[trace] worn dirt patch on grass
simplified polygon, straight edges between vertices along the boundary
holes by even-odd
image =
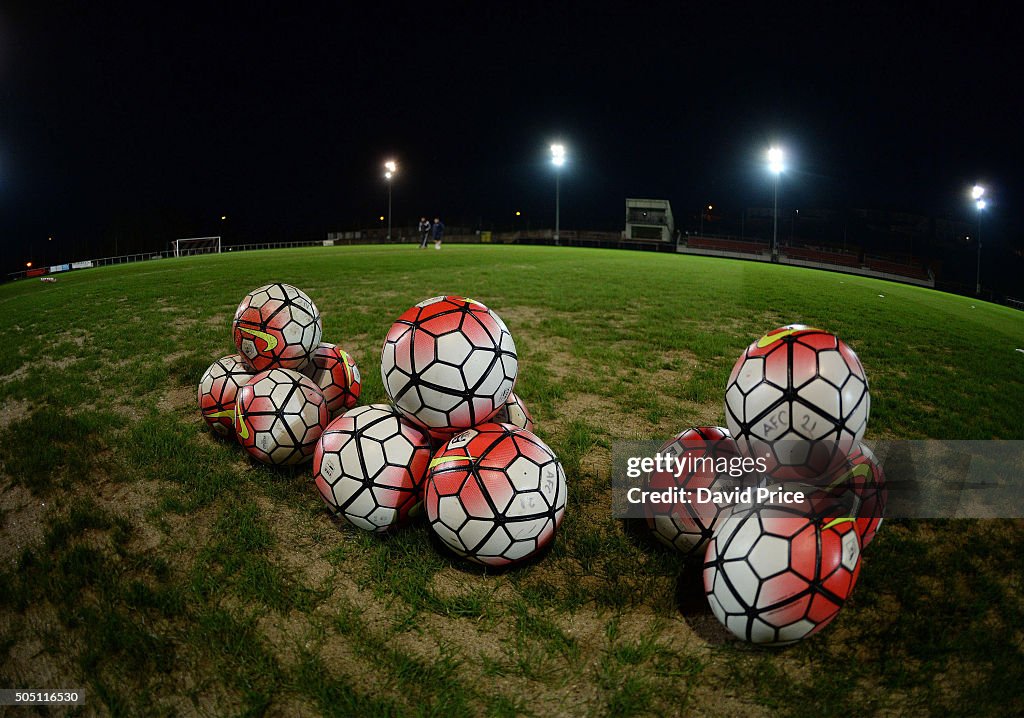
[[[14,642],[6,651],[3,663],[3,673],[15,686],[22,687],[30,686],[60,688],[79,687],[69,685],[69,677],[80,675],[74,659],[79,647],[77,638],[59,630],[62,624],[55,608],[45,602],[28,606],[23,614],[0,613],[0,635],[10,636]],[[46,643],[55,637],[55,633],[59,633],[59,649]]]
[[[336,572],[326,555],[320,537],[336,532],[338,528],[326,511],[313,515],[299,511],[260,495],[255,499],[264,518],[272,528],[276,537],[275,557],[288,571],[300,577],[303,584],[316,589],[322,588]],[[314,486],[309,482],[310,499],[319,501],[318,494]]]
[[[178,387],[167,389],[163,394],[157,403],[157,408],[162,412],[173,412],[196,407],[196,388],[191,386],[186,387]]]
[[[93,333],[86,329],[75,328],[75,330],[62,332],[56,334],[54,344],[58,344],[64,342],[69,342],[81,348],[91,344],[93,340]]]
[[[105,480],[98,476],[91,495],[100,507],[106,509],[111,515],[118,515],[126,519],[132,527],[132,534],[127,546],[131,552],[146,555],[157,550],[162,544],[165,538],[162,532],[150,520],[149,515],[160,500],[164,489],[160,482],[140,478],[134,481],[123,483]]]
[[[16,565],[23,551],[41,543],[49,524],[48,518],[54,509],[53,503],[34,495],[24,486],[7,484],[0,496],[0,565],[10,567]]]
[[[22,379],[33,369],[44,368],[54,368],[60,370],[64,370],[78,361],[78,357],[65,357],[61,359],[55,360],[48,357],[39,357],[22,364],[16,369],[4,376],[0,377],[0,383],[6,383]]]
[[[227,313],[217,313],[203,320],[202,324],[211,327],[225,328],[226,332],[230,330],[232,318]]]
[[[500,310],[496,312],[509,328],[515,340],[517,330],[522,328],[535,327],[542,321],[552,317],[552,313],[542,308],[524,305],[502,306]]]
[[[0,406],[0,429],[4,429],[14,422],[26,418],[32,405],[28,400],[18,400],[6,399]]]

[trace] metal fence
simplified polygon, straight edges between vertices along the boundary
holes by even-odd
[[[329,233],[327,240],[313,240],[222,245],[220,253],[275,249],[372,244],[401,244],[418,243],[420,239],[418,233],[411,229],[406,233],[396,233],[389,240],[382,230],[371,229],[362,231]],[[495,244],[511,244],[554,245],[553,231],[549,229],[512,232],[498,232],[476,231],[457,227],[449,230],[444,239],[445,243],[464,244],[490,243]],[[106,257],[47,267],[42,267],[10,273],[5,278],[9,281],[37,277],[88,268],[136,262],[175,258],[174,249]],[[623,239],[620,232],[606,232],[570,230],[560,232],[559,245],[614,248],[634,246],[638,243]],[[181,251],[179,256],[190,256],[212,253],[201,249]]]
[[[575,230],[561,230],[556,244],[553,229],[499,232],[474,231],[464,228],[454,228],[444,237],[444,242],[458,244],[505,244],[550,245],[676,252],[675,241],[635,240],[625,238],[623,232]],[[276,249],[374,244],[407,244],[419,242],[419,235],[413,228],[396,232],[389,240],[383,230],[373,229],[358,231],[329,233],[327,240],[313,240],[222,245],[222,253]],[[7,274],[6,281],[14,281],[26,278],[37,278],[81,269],[152,260],[175,259],[173,249],[159,251],[135,253],[25,270]],[[989,290],[983,293],[982,299],[1024,311],[1024,300],[997,295]],[[971,296],[973,286],[937,281],[934,286],[938,290]],[[187,253],[191,255],[209,253],[196,250]],[[929,268],[926,273],[934,280],[934,276]]]

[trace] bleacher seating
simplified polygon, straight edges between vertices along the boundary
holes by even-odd
[[[861,263],[857,255],[848,253],[836,252],[828,252],[810,248],[802,247],[786,247],[781,250],[783,255],[791,258],[800,260],[854,267],[860,267]]]
[[[879,272],[921,280],[930,280],[928,272],[912,258],[894,257],[887,258],[867,257],[863,262],[858,254],[838,250],[834,251],[810,247],[794,247],[786,246],[779,249],[784,258],[840,267],[860,268],[864,267]],[[769,244],[753,241],[702,236],[690,236],[685,240],[688,248],[748,254],[767,255],[770,250]]]
[[[687,245],[692,248],[745,253],[750,254],[761,254],[769,250],[768,245],[763,243],[737,240],[703,237],[692,237],[688,238]]]
[[[868,257],[865,261],[865,266],[870,269],[881,272],[925,280],[929,279],[929,275],[923,267],[916,265],[904,264],[873,257]]]

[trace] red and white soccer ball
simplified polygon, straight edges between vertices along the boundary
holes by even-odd
[[[312,300],[302,291],[288,284],[277,283],[259,287],[248,294],[237,307],[233,322],[233,340],[239,352],[256,371],[277,368],[305,370],[321,338],[322,328],[320,314]]]
[[[534,424],[532,416],[520,397],[514,392],[510,392],[506,401],[488,421],[495,423],[507,423],[532,432]]]
[[[770,480],[820,482],[847,457],[864,435],[870,411],[870,396],[865,372],[855,353],[833,334],[802,325],[789,325],[770,332],[749,346],[733,367],[725,395],[726,424],[744,457],[766,456]]]
[[[238,390],[254,376],[254,372],[244,363],[240,355],[235,354],[223,357],[214,362],[203,374],[198,385],[197,394],[198,405],[204,419],[214,432],[223,437],[235,436],[235,407]]]
[[[644,490],[657,492],[678,488],[688,492],[686,502],[668,503],[644,502],[646,523],[658,540],[688,556],[704,550],[713,533],[734,502],[698,501],[697,489],[705,489],[717,493],[739,488],[743,483],[742,478],[716,471],[714,466],[720,459],[731,460],[739,457],[737,447],[726,429],[719,427],[699,427],[685,430],[663,445],[657,453],[686,462],[686,467],[678,477],[674,470],[653,472],[646,478]]]
[[[275,465],[301,464],[312,458],[315,445],[328,423],[327,403],[319,387],[306,376],[290,369],[271,369],[257,374],[238,391],[236,403],[236,435],[239,442],[248,453],[262,462]]]
[[[859,443],[844,465],[836,471],[828,484],[829,493],[842,499],[846,495],[852,496],[852,507],[851,514],[855,519],[855,526],[860,539],[861,549],[865,548],[871,543],[882,523],[887,500],[887,490],[883,467],[869,447],[863,443]]]
[[[355,407],[361,392],[361,379],[359,370],[353,358],[338,346],[327,342],[320,342],[312,354],[312,360],[307,370],[307,375],[321,388],[328,403],[328,410],[332,415]]]
[[[785,645],[814,634],[834,619],[854,588],[860,569],[860,545],[854,521],[848,518],[832,519],[814,517],[809,507],[776,502],[737,508],[721,524],[708,545],[703,572],[705,592],[714,615],[736,636],[748,642],[766,645]]]
[[[424,492],[425,511],[431,528],[443,543],[457,554],[477,563],[500,567],[527,560],[550,544],[563,517],[566,499],[566,478],[560,462],[544,442],[530,432],[507,424],[486,423],[453,436],[431,460]]]
[[[509,330],[499,316],[480,302],[455,296],[440,296],[423,301],[402,314],[388,332],[381,354],[381,375],[386,393],[398,409],[415,423],[426,428],[433,438],[446,439],[459,431],[488,421],[508,398],[516,379],[518,368],[516,348]]]
[[[421,503],[421,492],[430,459],[430,442],[426,434],[407,420],[390,405],[376,404],[356,408],[332,421],[317,443],[314,455],[313,471],[314,481],[324,501],[333,514],[341,516],[356,527],[381,534],[406,524]]]

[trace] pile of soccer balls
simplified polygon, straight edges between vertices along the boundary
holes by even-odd
[[[789,325],[768,333],[745,350],[732,370],[725,395],[727,427],[702,427],[681,432],[660,449],[661,454],[692,459],[676,465],[697,466],[696,471],[652,472],[646,480],[651,489],[676,488],[722,499],[646,505],[647,523],[659,540],[688,556],[703,556],[704,589],[714,615],[736,636],[757,644],[786,645],[817,632],[835,617],[854,587],[861,567],[861,551],[871,542],[881,523],[886,496],[882,467],[862,440],[869,416],[870,398],[864,369],[853,351],[833,334],[801,325]],[[702,457],[758,459],[764,471],[740,479],[715,469],[716,462],[691,461]],[[750,500],[759,487],[763,500]]]
[[[532,417],[512,390],[518,374],[518,358],[512,336],[499,316],[480,302],[455,296],[438,296],[415,305],[397,319],[386,336],[381,355],[381,377],[391,405],[371,405],[352,410],[330,424],[317,443],[314,459],[314,481],[329,509],[356,526],[373,532],[385,532],[407,524],[422,503],[431,529],[440,541],[459,556],[490,566],[503,566],[530,559],[550,544],[563,516],[567,484],[561,464],[548,446],[532,432]]]
[[[354,406],[360,394],[361,382],[358,367],[346,352],[334,344],[321,342],[322,321],[316,306],[304,292],[288,284],[271,284],[254,289],[239,304],[233,320],[233,339],[239,353],[219,358],[203,374],[198,387],[198,404],[203,417],[214,432],[225,437],[233,436],[250,455],[261,462],[273,465],[295,465],[310,460],[316,444],[331,417]]]
[[[235,314],[233,332],[239,353],[218,359],[201,378],[198,391],[199,408],[210,427],[221,436],[233,436],[256,459],[273,465],[300,464],[312,458],[314,482],[330,512],[365,530],[382,533],[407,525],[423,506],[433,534],[455,553],[480,564],[503,566],[527,560],[549,546],[564,514],[567,480],[558,458],[532,431],[532,417],[513,391],[518,372],[518,357],[510,331],[498,315],[478,301],[449,295],[427,299],[402,314],[388,332],[381,355],[381,377],[390,403],[355,407],[361,388],[359,370],[350,356],[333,344],[321,343],[321,316],[308,296],[291,285],[273,284],[256,289],[244,298]]]

